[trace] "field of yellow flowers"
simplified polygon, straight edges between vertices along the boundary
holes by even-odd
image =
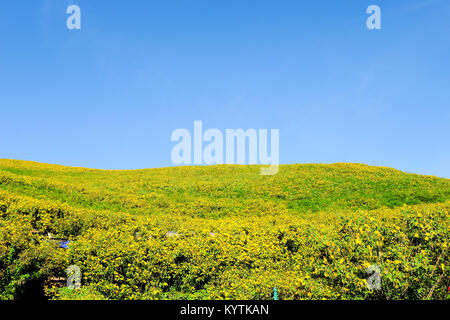
[[[113,171],[68,167],[13,160],[0,160],[0,299],[272,299],[275,286],[280,299],[449,299],[450,180],[401,172],[393,169],[356,164],[321,164],[283,165],[276,176],[260,176],[258,166],[225,165]],[[82,272],[81,289],[69,289],[54,279],[64,279],[69,265],[77,265]],[[376,290],[367,286],[367,268],[374,265],[380,269],[381,289]],[[61,238],[70,241],[66,249],[60,247]]]

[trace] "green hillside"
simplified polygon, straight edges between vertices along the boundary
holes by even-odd
[[[450,180],[401,172],[390,168],[345,163],[325,164],[281,165],[278,175],[270,176],[259,175],[260,166],[225,165],[134,170],[100,170],[68,167],[15,160],[0,160],[0,299],[44,298],[61,299],[95,298],[108,299],[270,299],[274,287],[278,288],[280,299],[389,299],[448,299]],[[65,269],[70,265],[78,265],[82,271],[82,289],[76,290],[65,289],[53,279],[65,277]],[[375,263],[381,268],[382,290],[369,290],[366,281],[366,268]],[[71,241],[67,249],[58,248],[59,242],[54,238]]]
[[[393,208],[405,204],[415,204],[441,202],[450,199],[450,180],[404,173],[390,168],[377,167],[355,164],[330,164],[285,165],[281,167],[279,174],[267,177],[259,175],[259,167],[226,165],[220,166],[190,167],[119,171],[98,170],[67,167],[20,161],[0,160],[0,188],[6,191],[39,199],[53,200],[81,208],[104,209],[121,212],[147,214],[179,212],[193,216],[218,217],[245,214],[267,214],[267,210],[302,213],[348,209],[354,210],[359,209]],[[249,207],[263,206],[247,213]]]

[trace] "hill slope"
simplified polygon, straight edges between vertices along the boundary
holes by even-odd
[[[450,180],[405,173],[389,168],[344,163],[330,164],[283,165],[276,176],[260,176],[258,166],[239,166],[231,165],[112,171],[68,167],[13,160],[0,160],[0,298],[25,298],[38,295],[55,298],[169,299],[176,298],[235,298],[270,299],[273,287],[278,287],[281,299],[328,298],[395,298],[402,299],[447,298],[450,186]],[[83,272],[82,289],[76,292],[59,287],[49,279],[63,276],[69,264],[77,264]],[[381,266],[383,286],[381,290],[368,290],[365,268],[372,264]],[[48,237],[49,231],[54,238],[71,240],[68,249],[58,249],[59,241]]]
[[[138,170],[119,170],[115,171],[75,168],[22,161],[0,160],[0,189],[17,194],[66,203],[76,207],[105,209],[116,211],[147,214],[156,213],[173,213],[179,211],[186,214],[200,216],[224,216],[240,214],[266,214],[275,210],[281,212],[291,211],[301,213],[347,209],[373,209],[385,207],[393,208],[405,204],[415,204],[440,202],[450,199],[450,180],[404,173],[395,169],[357,164],[332,164],[282,165],[278,174],[274,176],[260,176],[258,166],[238,166],[232,165],[197,167],[184,167]]]

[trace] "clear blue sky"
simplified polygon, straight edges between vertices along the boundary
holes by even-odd
[[[253,128],[280,129],[280,163],[310,163],[355,162],[394,167],[404,171],[450,177],[450,0],[331,1],[169,0],[160,1],[138,0],[122,1],[4,0],[0,6],[0,157],[108,169],[126,169],[171,166],[170,152],[175,143],[169,141],[172,130],[179,128],[192,129],[194,120],[202,120],[205,128]],[[69,4],[78,4],[82,11],[82,29],[71,31],[66,28],[66,9]],[[380,5],[382,15],[382,30],[368,30],[366,9],[369,4]]]

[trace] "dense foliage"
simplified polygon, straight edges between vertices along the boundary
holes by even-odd
[[[404,173],[393,169],[351,164],[281,166],[276,176],[260,176],[258,166],[231,166],[185,167],[124,171],[112,171],[74,168],[11,160],[0,160],[0,299],[30,298],[36,287],[46,298],[61,299],[271,299],[276,286],[280,299],[449,299],[449,247],[450,180]],[[70,265],[78,265],[82,271],[82,287],[78,290],[63,288],[50,279],[66,277],[65,270]],[[378,265],[381,272],[381,290],[370,290],[367,286],[367,267]],[[68,249],[59,248],[61,241],[56,239],[70,239]]]

